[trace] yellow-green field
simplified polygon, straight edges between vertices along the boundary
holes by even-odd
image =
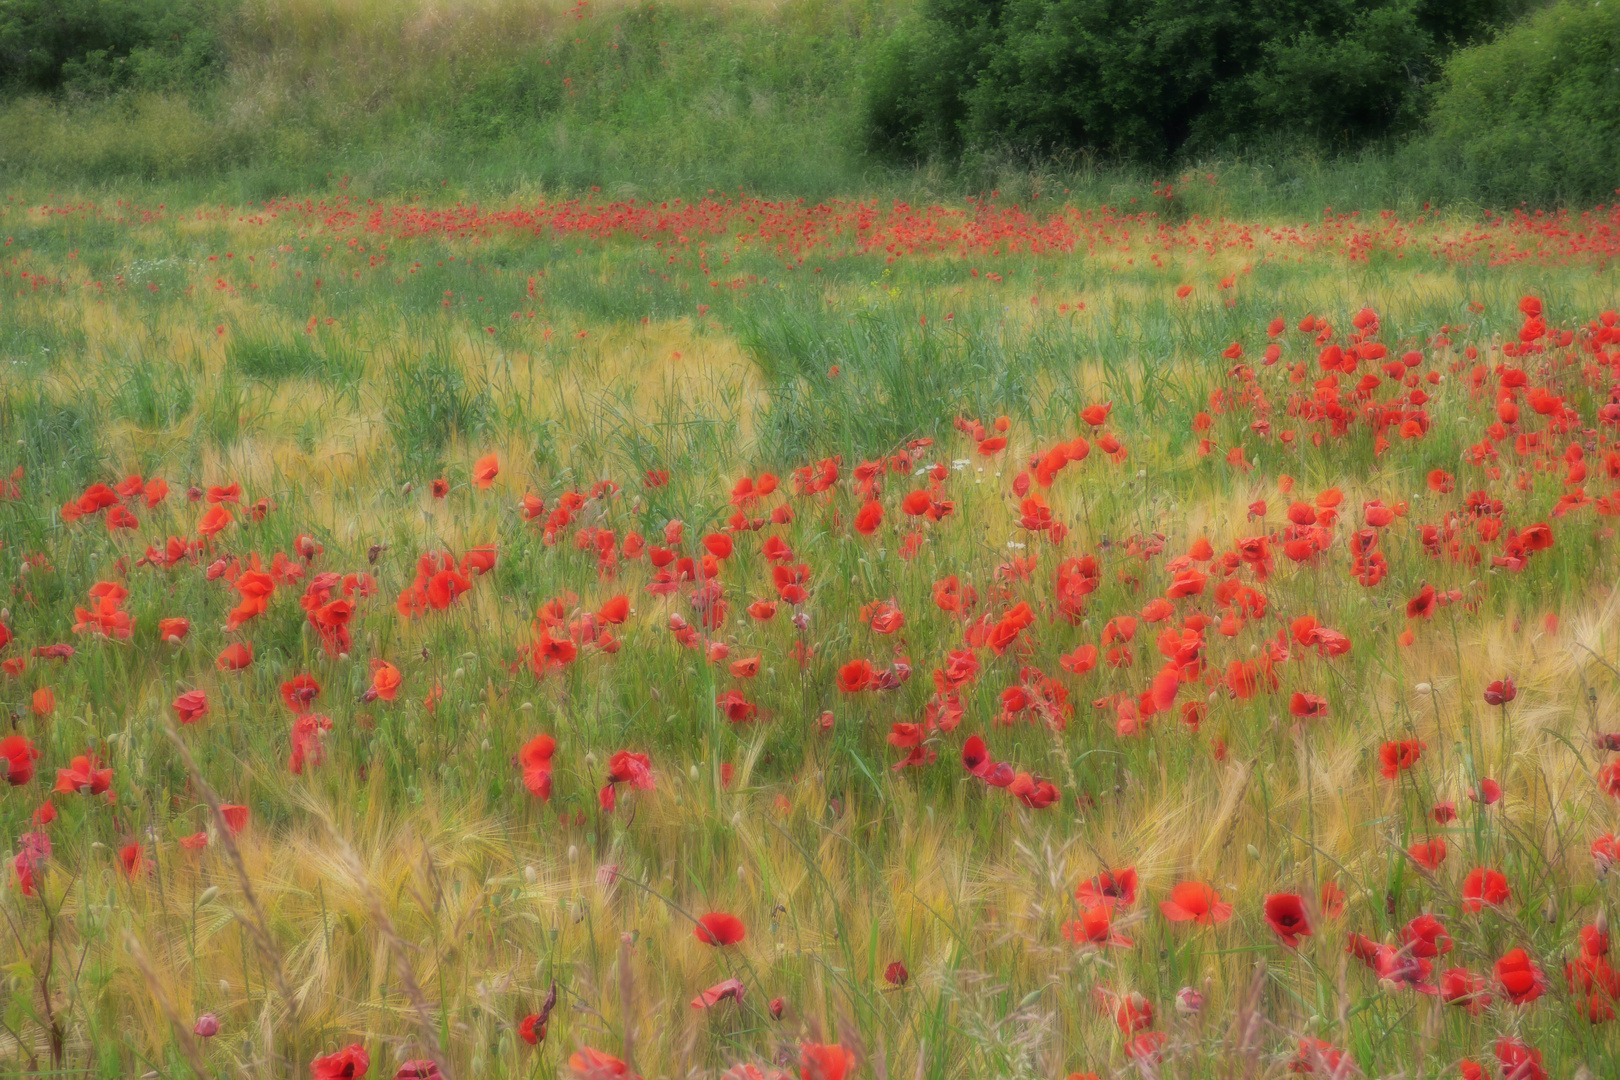
[[[1620,508],[1620,338],[1615,215],[1479,219],[1334,215],[1299,223],[1202,217],[1173,196],[1151,210],[1071,204],[1056,190],[1024,204],[768,203],[742,192],[691,202],[359,196],[335,182],[309,197],[223,207],[15,190],[0,195],[0,561],[10,786],[0,790],[6,988],[0,1054],[5,1071],[59,1076],[649,1076],[954,1077],[1400,1075],[1606,1076],[1619,1069],[1606,938],[1620,743],[1616,517]],[[1310,932],[1291,948],[1272,924],[1293,898]],[[746,936],[713,945],[697,919],[735,915]],[[1129,867],[1139,884],[1101,896],[1086,883]],[[370,1068],[316,1059],[360,1045]],[[1199,883],[1227,906],[1195,920]]]

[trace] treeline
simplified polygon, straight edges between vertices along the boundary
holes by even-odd
[[[1620,3],[1578,0],[1547,6],[1518,0],[1036,0],[928,0],[883,45],[868,83],[868,137],[873,150],[915,160],[1010,148],[1031,157],[1084,150],[1157,167],[1198,155],[1252,150],[1334,152],[1404,149],[1408,141],[1469,169],[1475,189],[1494,197],[1603,199],[1620,183]]]
[[[1212,152],[1278,138],[1321,147],[1352,148],[1416,130],[1447,57],[1521,14],[1522,0],[1104,0],[929,0],[884,46],[868,88],[873,146],[911,156],[954,155],[975,147],[1010,144],[1033,154],[1083,148],[1157,165],[1187,153]]]
[[[1165,175],[1199,160],[1248,161],[1280,175],[1335,161],[1353,188],[1384,192],[1405,181],[1446,197],[1505,203],[1606,202],[1620,185],[1620,0],[915,0],[803,0],[783,6],[679,0],[492,0],[452,6],[409,0],[0,0],[0,170],[102,177],[255,171],[266,183],[363,164],[381,178],[477,173],[492,181],[672,187],[732,182],[810,193],[872,185],[873,177],[921,176],[928,186],[971,186],[997,170],[1112,169],[1115,175]]]
[[[126,90],[160,91],[181,88],[200,91],[221,74],[224,58],[222,23],[235,6],[228,0],[0,0],[0,88],[11,94],[49,92],[103,95]]]

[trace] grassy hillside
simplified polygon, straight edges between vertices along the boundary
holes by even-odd
[[[855,154],[860,64],[869,43],[905,6],[843,0],[792,3],[565,3],[560,0],[491,0],[454,4],[420,0],[249,0],[225,22],[226,77],[204,93],[135,91],[99,99],[81,94],[15,98],[0,114],[0,166],[91,181],[113,177],[182,180],[251,172],[249,185],[266,193],[301,189],[333,172],[396,189],[453,179],[510,189],[526,185],[615,186],[619,195],[635,194],[635,185],[685,189],[743,185],[813,193],[852,185],[864,167]]]
[[[1470,203],[1476,186],[1423,148],[1334,154],[1278,144],[1204,159],[1158,173],[1085,155],[1058,155],[1039,161],[984,148],[961,158],[907,164],[867,153],[867,84],[881,50],[913,9],[911,1],[809,0],[794,2],[568,3],[564,0],[246,0],[220,22],[218,34],[165,60],[107,64],[104,80],[80,64],[77,79],[46,93],[14,91],[0,102],[0,174],[23,187],[163,201],[243,202],[310,190],[364,195],[484,198],[562,191],[618,197],[703,197],[715,190],[817,199],[857,192],[918,202],[975,193],[1021,203],[1038,193],[1070,195],[1075,203],[1156,206],[1155,180],[1174,186],[1174,214],[1314,217],[1325,208],[1419,212],[1425,203]],[[190,58],[199,49],[217,57],[203,78]]]

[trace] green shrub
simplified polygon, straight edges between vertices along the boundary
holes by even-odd
[[[919,18],[895,33],[867,85],[868,142],[910,157],[957,154],[964,149],[1010,147],[1033,158],[1064,150],[1091,150],[1148,162],[1162,162],[1178,152],[1206,151],[1283,138],[1332,148],[1363,144],[1413,127],[1421,114],[1427,77],[1456,45],[1475,40],[1523,5],[1517,0],[1331,0],[1303,6],[1264,0],[997,0],[927,0]]]
[[[41,91],[69,90],[87,94],[102,94],[122,89],[155,90],[181,85],[198,89],[223,63],[219,29],[230,0],[8,0],[0,5],[0,80],[13,89]]]
[[[1489,43],[1458,52],[1448,64],[1431,113],[1431,133],[1426,146],[1436,160],[1462,172],[1468,185],[1490,199],[1543,201],[1611,201],[1620,182],[1620,0],[1569,0],[1539,11]]]

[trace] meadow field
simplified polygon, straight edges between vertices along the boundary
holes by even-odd
[[[1225,214],[1221,174],[1196,172],[1109,200],[1039,184],[975,199],[766,199],[740,189],[667,200],[617,192],[475,194],[438,181],[389,192],[335,177],[297,196],[206,202],[153,187],[0,189],[0,658],[4,972],[0,1072],[93,1077],[1030,1077],[1602,1077],[1620,1074],[1607,908],[1615,888],[1620,736],[1620,212]]]

